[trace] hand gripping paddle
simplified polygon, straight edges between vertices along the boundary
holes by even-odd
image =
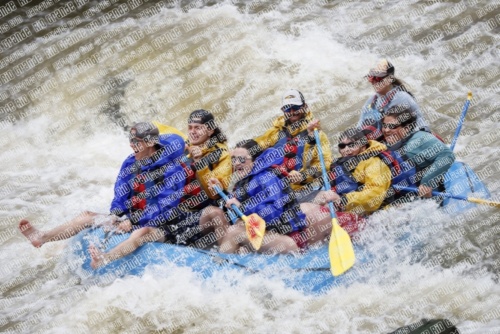
[[[338,276],[342,274],[352,267],[355,262],[355,256],[353,246],[350,238],[347,232],[343,228],[338,225],[338,222],[332,202],[330,201],[328,204],[332,221],[332,232],[329,244],[329,254],[332,276]],[[315,138],[322,169],[322,174],[324,183],[323,188],[327,192],[329,183],[320,140],[318,131],[316,128],[314,131]]]
[[[234,204],[232,204],[231,207],[245,223],[245,228],[247,236],[250,242],[255,250],[259,250],[262,244],[263,238],[265,233],[266,223],[262,218],[255,213],[251,214],[248,216],[244,215],[238,207]],[[227,196],[217,185],[213,187],[220,196],[227,202],[229,198]]]

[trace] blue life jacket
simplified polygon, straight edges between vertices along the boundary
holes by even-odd
[[[235,185],[233,192],[234,196],[242,203],[242,211],[247,215],[256,213],[266,221],[266,229],[275,229],[282,234],[288,234],[295,231],[300,231],[306,227],[305,215],[300,211],[300,207],[293,194],[286,179],[279,177],[279,170],[272,167],[274,165],[281,165],[283,158],[275,149],[271,148],[264,151],[254,162],[254,166],[249,174],[242,180],[238,181]]]
[[[355,157],[346,157],[344,158],[340,158],[332,162],[330,169],[330,172],[328,176],[331,181],[330,182],[331,187],[337,194],[342,195],[361,190],[364,185],[356,181],[352,174],[357,164],[352,169],[348,167]]]
[[[165,224],[170,216],[170,211],[177,207],[180,199],[173,194],[184,187],[185,177],[184,172],[179,162],[184,150],[184,141],[180,136],[172,134],[170,135],[160,135],[160,148],[150,157],[137,161],[133,153],[126,159],[122,165],[115,184],[115,195],[110,208],[110,213],[120,216],[126,215],[134,225],[145,226],[159,226]]]
[[[420,171],[420,168],[417,166],[415,164],[406,154],[404,148],[406,144],[413,136],[416,132],[401,140],[392,146],[388,146],[388,150],[391,154],[400,164],[403,171],[411,171],[411,173],[409,172],[406,174],[410,174],[408,181],[409,181],[408,186],[418,186],[420,179],[412,181],[411,180],[415,179],[414,175]],[[423,129],[418,131],[424,131]]]
[[[391,175],[393,178],[389,191],[395,195],[386,199],[385,204],[389,204],[403,197],[408,192],[399,190],[396,186],[403,187],[419,187],[421,176],[419,177],[421,170],[405,153],[403,148],[416,132],[387,148],[389,153],[398,161],[401,171],[397,177],[391,169]],[[418,130],[422,131],[428,132],[424,130]]]
[[[414,180],[413,176],[415,175],[417,170],[414,164],[411,160],[405,159],[406,155],[402,155],[397,151],[393,151],[388,149],[388,150],[382,152],[378,155],[385,164],[390,168],[391,174],[391,187],[397,186],[402,187],[406,187],[415,186]]]

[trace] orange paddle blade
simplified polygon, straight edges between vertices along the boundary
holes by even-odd
[[[248,216],[244,216],[242,217],[245,223],[245,227],[247,236],[250,242],[255,250],[259,250],[262,244],[263,238],[265,231],[266,223],[261,217],[254,213]]]

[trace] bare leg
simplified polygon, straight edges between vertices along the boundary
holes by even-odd
[[[219,246],[222,244],[223,237],[226,233],[230,225],[222,209],[214,206],[209,206],[203,210],[199,225],[202,231],[202,234],[206,235],[213,231],[214,235],[214,239],[216,239]]]
[[[301,203],[300,206],[302,212],[306,215],[306,219],[308,227],[303,233],[307,238],[310,244],[314,244],[318,242],[322,242],[330,235],[332,226],[332,220],[330,214],[319,205],[311,203]]]
[[[231,226],[228,230],[226,235],[223,240],[220,250],[225,253],[234,253],[247,254],[249,249],[254,251],[246,234],[245,226],[241,220],[240,220],[237,225]],[[291,237],[270,231],[265,234],[262,245],[258,252],[260,253],[279,254],[284,254],[300,250],[295,242]]]
[[[91,267],[95,269],[108,263],[123,257],[131,253],[144,244],[148,242],[153,242],[157,241],[162,242],[164,241],[164,235],[162,230],[151,227],[143,227],[133,232],[128,239],[119,244],[107,253],[102,253],[98,248],[93,245],[89,246],[89,251],[91,258]]]
[[[220,248],[219,250],[224,253],[235,253],[239,251],[241,247],[250,244],[247,238],[244,224],[242,220],[238,220],[237,224],[231,226],[227,229],[227,233],[225,235],[222,239]]]
[[[85,211],[73,219],[48,231],[41,231],[33,227],[29,221],[25,220],[21,220],[19,224],[19,228],[22,234],[36,247],[40,247],[47,242],[57,241],[67,239],[77,234],[84,229],[93,225],[95,216],[100,215],[93,212]]]
[[[291,237],[277,233],[278,232],[268,231],[264,237],[262,245],[258,252],[268,254],[285,254],[293,252],[299,251],[299,248],[295,242]]]

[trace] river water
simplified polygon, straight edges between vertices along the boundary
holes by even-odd
[[[386,333],[424,318],[447,318],[463,333],[500,333],[500,255],[500,211],[491,207],[480,207],[460,215],[445,215],[433,201],[423,201],[373,215],[359,241],[375,255],[375,265],[367,268],[362,279],[319,296],[306,295],[259,276],[233,276],[230,283],[218,277],[203,281],[188,268],[165,266],[140,277],[128,277],[103,286],[86,286],[67,269],[65,241],[33,248],[15,228],[24,217],[43,230],[65,222],[84,210],[107,212],[113,195],[112,188],[119,166],[130,151],[124,126],[140,120],[157,120],[186,131],[187,114],[196,108],[212,110],[232,143],[263,133],[271,120],[280,115],[281,94],[288,88],[299,89],[334,144],[337,134],[357,121],[362,104],[374,92],[363,76],[380,58],[388,57],[396,68],[396,75],[409,84],[432,128],[450,143],[468,90],[475,94],[455,152],[457,158],[473,167],[489,188],[495,201],[500,198],[500,177],[498,117],[499,75],[499,1],[479,0],[455,1],[217,1],[75,0],[71,1],[3,0],[0,9],[0,110],[1,144],[0,225],[1,269],[0,331],[19,333],[213,333]],[[401,243],[402,235],[411,236]]]

